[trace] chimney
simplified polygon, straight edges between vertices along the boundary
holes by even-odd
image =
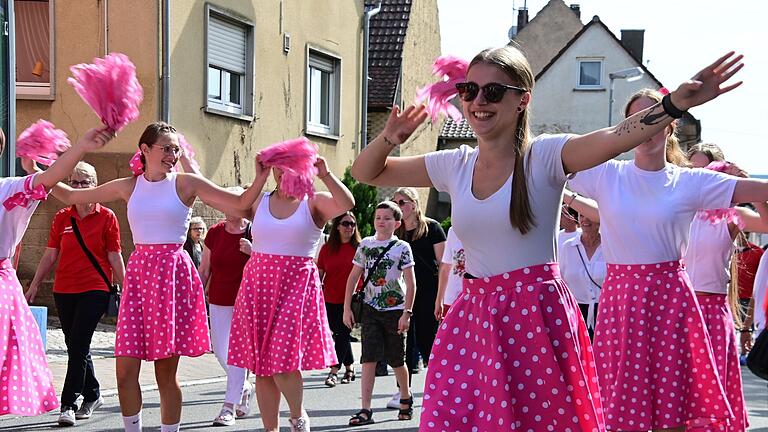
[[[528,12],[527,7],[523,7],[518,9],[517,25],[517,33],[518,33],[527,25],[528,21]]]
[[[580,5],[578,4],[572,4],[568,7],[575,13],[578,18],[580,18]]]
[[[641,65],[643,61],[644,31],[645,30],[621,30],[621,43]]]

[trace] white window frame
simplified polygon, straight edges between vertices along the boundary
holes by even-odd
[[[251,21],[237,15],[233,12],[206,4],[205,9],[205,40],[206,44],[205,59],[204,95],[206,101],[205,112],[238,118],[249,121],[253,119],[254,53],[253,43],[254,27]],[[219,65],[211,63],[211,53],[212,45],[210,40],[211,22],[212,18],[233,24],[245,30],[245,68],[244,72],[229,70]],[[216,70],[220,75],[219,82],[221,98],[210,97],[210,81],[213,77],[211,71]],[[239,94],[239,102],[229,98],[231,80],[231,76],[239,76],[240,89]]]
[[[576,81],[576,89],[604,89],[604,82],[603,78],[604,70],[604,63],[603,58],[595,57],[587,57],[583,58],[577,58]],[[581,77],[582,63],[599,63],[600,69],[598,77],[599,81],[597,85],[587,85],[581,83]]]
[[[55,100],[55,78],[56,74],[55,63],[55,0],[48,0],[49,51],[49,55],[47,59],[41,59],[43,68],[47,69],[49,74],[49,80],[47,83],[37,82],[25,82],[16,80],[15,84],[16,90],[16,99],[27,100]],[[17,43],[19,38],[17,34],[14,43]],[[15,0],[7,0],[10,2],[15,2]]]
[[[306,133],[333,139],[339,139],[341,87],[341,58],[326,51],[307,46],[306,63],[306,101]],[[315,91],[318,87],[313,85],[313,71],[319,71],[329,74],[328,99],[328,122],[324,123],[317,119],[323,95],[317,93],[322,89]]]

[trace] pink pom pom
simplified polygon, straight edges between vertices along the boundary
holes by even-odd
[[[20,134],[16,142],[16,152],[17,156],[31,159],[47,166],[52,165],[59,155],[70,148],[70,142],[65,132],[56,128],[53,124],[45,120],[38,120]]]
[[[728,169],[730,165],[727,162],[723,161],[713,161],[708,165],[704,168],[706,169],[715,171],[723,173],[727,172]]]
[[[68,81],[85,102],[91,107],[100,118],[102,122],[114,132],[121,130],[124,126],[138,118],[139,114],[138,106],[143,99],[143,90],[137,79],[135,66],[125,54],[113,53],[101,58],[96,58],[92,64],[81,64],[75,65],[70,68],[73,75]]]
[[[280,183],[280,190],[287,195],[301,199],[305,196],[313,197],[314,193],[313,180],[318,171],[314,165],[317,160],[317,146],[305,137],[301,137],[270,145],[259,153],[259,160],[265,167],[274,167],[283,171]]]
[[[449,101],[458,94],[455,84],[465,81],[468,68],[468,61],[450,55],[437,57],[433,65],[433,73],[439,77],[441,80],[417,90],[416,102],[419,103],[425,100],[427,101],[427,112],[431,115],[433,122],[436,122],[440,113],[450,116],[455,122],[459,122],[462,118],[462,113]]]
[[[724,221],[727,223],[733,223],[741,229],[744,229],[745,224],[738,211],[733,208],[729,208],[727,209],[704,210],[697,213],[697,214],[700,219],[705,220],[714,225]],[[714,161],[705,167],[706,169],[724,173],[728,170],[730,166],[727,162],[721,161]]]
[[[195,153],[192,147],[185,138],[183,134],[177,132],[178,141],[180,146],[185,154],[186,154],[189,161],[193,168],[199,171],[199,163],[194,159]]]

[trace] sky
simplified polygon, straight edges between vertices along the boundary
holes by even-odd
[[[732,80],[745,82],[740,87],[702,106],[693,108],[689,111],[702,122],[702,141],[716,143],[722,147],[728,160],[733,161],[752,174],[768,176],[768,109],[763,101],[768,101],[768,2],[761,0],[733,0],[721,3],[696,0],[646,0],[642,1],[596,0],[565,0],[566,4],[578,3],[581,8],[581,21],[586,24],[595,14],[620,38],[620,29],[645,29],[644,65],[667,87],[673,89],[724,53],[732,50],[744,55],[745,66]],[[518,20],[515,9],[527,4],[530,20],[542,9],[548,0],[438,0],[442,53],[456,55],[470,60],[481,49],[507,44],[509,27]]]

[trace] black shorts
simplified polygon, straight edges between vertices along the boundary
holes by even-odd
[[[391,367],[396,368],[404,365],[405,355],[405,333],[398,334],[398,323],[404,310],[379,311],[368,305],[364,304],[361,322],[362,350],[361,363],[384,361]]]

